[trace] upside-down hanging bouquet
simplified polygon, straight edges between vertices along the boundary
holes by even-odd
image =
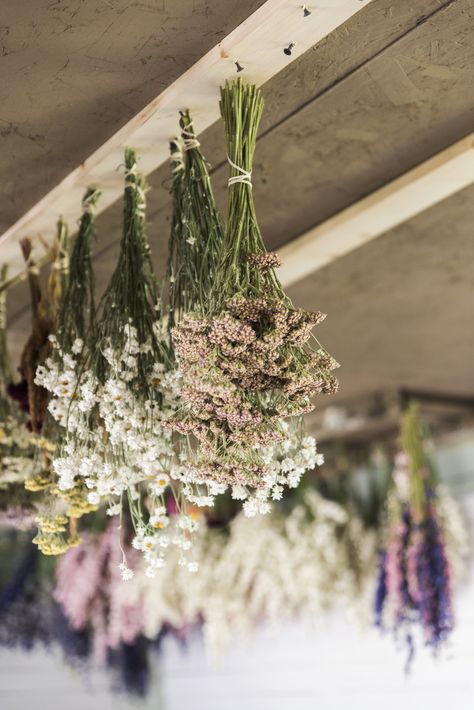
[[[208,288],[197,292],[180,314],[172,333],[179,372],[182,382],[180,394],[183,402],[172,421],[173,429],[196,441],[189,459],[189,468],[195,478],[232,488],[234,497],[245,500],[244,508],[249,515],[269,511],[268,499],[281,497],[284,485],[296,485],[305,467],[293,466],[291,458],[283,465],[274,465],[289,448],[301,450],[314,465],[314,440],[305,436],[300,416],[312,408],[311,395],[336,391],[337,382],[331,372],[338,364],[318,345],[312,348],[312,327],[325,316],[294,308],[280,285],[273,269],[279,264],[277,255],[266,252],[257,222],[252,194],[251,174],[258,127],[263,107],[262,93],[256,88],[237,81],[221,90],[221,111],[224,121],[230,167],[228,216],[225,228],[215,216],[214,208],[206,213],[207,204],[196,195],[190,201],[196,225],[210,223],[205,231],[199,228],[183,241],[198,252],[207,254],[208,262],[201,264],[201,273],[206,272]],[[194,139],[185,116],[185,150]]]
[[[52,509],[51,494],[57,492],[51,473],[51,458],[55,450],[57,430],[47,411],[48,394],[34,382],[37,365],[45,359],[50,349],[49,336],[55,327],[57,311],[68,281],[67,228],[63,221],[59,220],[56,240],[47,248],[46,257],[51,263],[45,286],[41,284],[36,263],[33,259],[30,239],[22,240],[21,245],[27,266],[26,273],[29,281],[32,311],[32,324],[31,331],[23,350],[18,370],[22,379],[15,383],[7,365],[6,338],[0,335],[2,342],[0,360],[0,408],[2,416],[0,427],[0,478],[1,520],[18,528],[33,527],[36,522],[50,518],[47,511]],[[0,296],[3,300],[6,294],[3,288]],[[14,278],[8,283],[16,283]]]
[[[24,482],[32,475],[34,464],[34,448],[31,433],[28,429],[26,417],[8,395],[8,389],[11,382],[11,376],[7,350],[6,333],[6,288],[0,292],[0,525],[14,525],[18,528],[26,528],[34,526],[34,509],[31,496],[24,488]],[[6,282],[7,270],[4,266],[0,274],[0,286]]]
[[[101,534],[87,534],[81,546],[70,551],[58,561],[56,595],[70,624],[77,629],[93,628],[94,646],[100,658],[105,658],[107,649],[115,649],[122,640],[130,643],[143,634],[152,641],[168,628],[185,637],[190,629],[202,623],[208,649],[214,658],[219,657],[233,638],[252,632],[262,623],[287,621],[302,618],[308,623],[320,620],[322,613],[331,609],[357,610],[367,618],[375,568],[377,535],[375,530],[367,529],[357,515],[342,505],[326,500],[313,490],[308,490],[301,501],[285,516],[281,510],[249,520],[241,512],[228,527],[203,525],[196,534],[194,554],[199,563],[201,573],[190,577],[180,565],[178,548],[171,548],[167,565],[156,578],[150,579],[143,564],[132,549],[129,554],[135,568],[135,576],[130,584],[120,585],[116,563],[119,553],[115,544],[113,526]]]
[[[140,484],[147,480],[149,525],[163,528],[168,520],[161,495],[168,482],[172,457],[171,434],[161,425],[168,406],[160,384],[167,356],[167,345],[161,331],[158,292],[145,233],[145,184],[138,172],[134,151],[127,150],[125,156],[125,178],[123,231],[119,259],[96,316],[91,281],[90,242],[93,229],[91,214],[98,196],[97,191],[90,190],[84,202],[83,228],[79,233],[72,261],[78,263],[77,278],[71,278],[73,290],[66,299],[55,342],[55,353],[37,373],[37,381],[51,392],[50,411],[64,429],[59,455],[53,462],[60,490],[74,492],[74,505],[91,509],[108,500],[108,514],[120,514],[125,500],[135,523],[142,520]],[[131,574],[124,559],[122,563],[124,578]]]
[[[392,476],[393,484],[388,500],[388,526],[385,549],[381,552],[379,576],[375,600],[376,621],[380,626],[392,629],[397,637],[406,641],[409,650],[408,665],[414,655],[414,631],[420,627],[425,644],[438,651],[448,638],[453,628],[452,592],[454,582],[460,571],[458,561],[466,557],[466,540],[463,523],[456,506],[443,487],[437,482],[432,466],[424,449],[423,435],[417,407],[412,403],[402,417],[402,449],[396,457]]]
[[[255,216],[250,178],[257,131],[263,105],[259,90],[238,81],[222,90],[221,102],[231,167],[228,219],[225,225],[217,210],[207,168],[188,112],[181,113],[181,137],[172,143],[174,210],[163,302],[153,270],[145,230],[145,184],[138,171],[134,152],[126,150],[123,233],[118,263],[95,317],[90,260],[90,241],[93,230],[92,210],[99,194],[89,190],[84,202],[84,214],[72,258],[71,279],[58,323],[53,354],[38,371],[36,381],[50,391],[49,410],[64,430],[53,464],[59,490],[73,498],[80,514],[107,501],[109,515],[129,513],[134,529],[132,545],[143,552],[150,577],[164,564],[166,548],[175,545],[180,551],[180,562],[193,572],[198,567],[192,556],[192,537],[199,524],[192,508],[208,507],[231,486],[233,497],[242,500],[246,515],[269,512],[271,499],[280,499],[285,485],[297,486],[303,472],[322,462],[313,439],[305,435],[302,414],[311,408],[310,395],[334,391],[337,383],[331,371],[337,364],[319,345],[311,345],[311,329],[324,316],[294,308],[275,276],[276,255],[266,253]],[[63,517],[44,520],[43,548],[60,548],[54,522],[62,527]],[[133,576],[124,558],[121,564],[124,578]],[[128,533],[126,525],[121,528],[124,541]]]

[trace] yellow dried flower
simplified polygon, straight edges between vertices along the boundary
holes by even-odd
[[[37,517],[36,521],[41,532],[44,533],[55,533],[62,532],[66,531],[68,522],[68,518],[63,515],[47,516],[49,515],[43,515]]]
[[[56,444],[53,442],[42,436],[32,435],[31,439],[33,444],[44,451],[51,452],[51,453],[55,452],[56,448]]]
[[[43,490],[51,486],[52,482],[49,471],[43,471],[25,480],[24,485],[26,490],[35,492],[38,491]]]
[[[81,517],[84,515],[98,510],[98,506],[87,502],[86,500],[81,502],[75,502],[71,504],[67,511],[67,515],[71,518],[75,518],[76,519]]]
[[[66,538],[56,534],[45,534],[42,532],[37,534],[32,542],[37,545],[41,552],[46,555],[59,555],[80,544],[80,538],[76,535]]]

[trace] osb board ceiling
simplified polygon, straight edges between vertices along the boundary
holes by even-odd
[[[474,125],[474,6],[471,0],[420,0],[414,4],[376,0],[264,86],[267,107],[258,144],[254,177],[256,205],[267,245],[280,246],[469,133]],[[402,385],[474,392],[471,363],[473,359],[472,252],[473,190],[466,190],[292,287],[296,304],[327,311],[330,317],[320,330],[324,344],[343,362],[341,398],[383,387]],[[31,139],[14,136],[21,160],[9,162],[12,193],[19,189],[33,200],[45,191],[56,173],[58,179],[77,163],[81,149],[87,153],[116,129],[114,107],[120,116],[119,126],[130,116],[120,102],[135,112],[193,61],[234,25],[261,3],[238,2],[195,3],[194,28],[199,27],[204,7],[214,10],[207,18],[205,38],[196,30],[192,45],[178,33],[169,40],[161,63],[158,59],[159,42],[148,41],[152,57],[147,64],[131,58],[150,28],[145,4],[127,5],[135,49],[131,48],[120,30],[115,40],[113,27],[106,33],[102,57],[113,56],[115,93],[109,107],[100,85],[71,68],[69,93],[64,87],[61,101],[71,100],[70,111],[54,111],[57,99],[49,94],[48,120],[52,123],[50,136],[62,131],[67,156],[45,140],[52,161],[46,166],[34,155],[27,171]],[[169,167],[164,166],[150,176],[149,234],[159,269],[163,264],[169,227]],[[120,205],[116,205],[99,218],[96,266],[99,287],[104,285],[113,267],[120,230]],[[222,125],[217,123],[200,137],[206,154],[214,166],[213,177],[219,202],[225,208],[226,172]],[[26,289],[16,289],[10,304],[10,319],[15,347],[24,339],[28,317]],[[164,26],[184,27],[191,3],[173,2],[160,17],[173,16]],[[39,116],[26,112],[28,124],[33,131]],[[77,98],[85,85],[91,92],[86,103]],[[83,22],[91,3],[80,3]],[[157,13],[155,33],[160,36],[160,18]],[[95,128],[83,127],[91,115]],[[37,71],[46,72],[40,59]],[[80,111],[76,116],[73,95]],[[460,342],[453,353],[452,342]]]
[[[1,101],[0,124],[2,155],[0,166],[0,182],[2,186],[2,209],[0,213],[0,234],[38,200],[133,116],[262,4],[265,0],[242,0],[227,2],[211,0],[151,0],[147,1],[113,0],[39,0],[27,1],[1,3],[0,22]]]

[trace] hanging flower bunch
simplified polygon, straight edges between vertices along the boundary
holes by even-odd
[[[150,670],[148,640],[125,631],[131,628],[131,616],[128,609],[110,606],[109,599],[115,597],[110,591],[114,584],[119,585],[116,560],[111,562],[110,557],[117,554],[116,540],[106,531],[98,546],[92,547],[95,560],[100,550],[103,562],[102,575],[99,575],[102,592],[96,588],[93,603],[84,614],[84,626],[78,624],[81,609],[87,607],[91,597],[87,580],[82,575],[74,574],[75,591],[86,594],[81,608],[76,599],[73,605],[64,604],[64,609],[54,600],[52,560],[40,555],[37,547],[31,544],[30,537],[23,534],[13,533],[2,538],[0,549],[0,648],[28,651],[47,648],[55,651],[56,658],[61,657],[68,666],[77,669],[87,678],[87,673],[100,660],[110,678],[112,690],[144,697],[148,689]],[[120,627],[123,640],[119,641],[112,633],[113,616],[120,616]],[[95,569],[95,565],[79,563],[78,567],[87,575]],[[86,555],[92,548],[87,534],[81,554]],[[65,583],[61,590],[72,598],[72,590]],[[65,615],[64,610],[71,611],[71,620]],[[108,540],[108,552],[104,551]]]
[[[88,188],[82,202],[83,213],[79,225],[79,229],[68,265],[68,276],[57,297],[58,305],[54,324],[48,337],[49,346],[48,357],[42,359],[36,369],[34,386],[48,392],[48,421],[54,422],[48,428],[54,430],[54,441],[48,453],[43,456],[45,464],[27,484],[30,490],[43,490],[49,494],[49,505],[45,506],[37,519],[38,533],[34,540],[44,554],[57,555],[78,544],[77,519],[97,508],[87,498],[84,482],[79,475],[72,476],[67,485],[63,485],[61,479],[57,477],[56,464],[65,441],[62,430],[69,412],[68,403],[75,399],[79,365],[78,359],[85,345],[85,340],[94,334],[95,326],[95,312],[90,247],[94,232],[93,212],[100,194],[96,188]]]
[[[452,593],[453,587],[453,571],[451,562],[455,557],[446,545],[447,538],[457,539],[458,547],[457,556],[466,552],[466,542],[462,522],[454,504],[442,487],[437,484],[423,448],[422,432],[416,405],[411,405],[403,416],[402,425],[402,451],[397,455],[393,472],[393,488],[388,499],[388,526],[386,549],[381,553],[379,577],[375,601],[376,623],[382,626],[392,628],[397,636],[404,636],[409,648],[409,663],[414,651],[413,629],[420,625],[425,643],[437,651],[447,639],[453,627]]]
[[[301,618],[317,621],[326,610],[336,608],[357,610],[357,617],[365,607],[368,614],[376,560],[376,533],[365,528],[359,518],[338,504],[325,500],[314,491],[308,491],[302,504],[297,505],[286,518],[280,512],[247,520],[242,512],[230,525],[230,532],[220,528],[202,526],[195,537],[195,557],[199,564],[200,574],[190,577],[180,565],[178,551],[172,550],[167,565],[156,578],[150,579],[140,564],[131,583],[116,589],[122,603],[142,609],[143,631],[148,638],[155,639],[164,629],[171,628],[183,635],[196,624],[202,624],[207,645],[212,655],[216,658],[236,636],[253,631],[261,623]],[[65,567],[66,561],[60,560],[59,565]]]
[[[106,530],[98,536],[93,533],[84,533],[81,545],[71,550],[59,560],[56,573],[56,586],[54,597],[59,602],[72,629],[79,630],[90,628],[93,641],[93,657],[98,664],[104,665],[110,650],[119,648],[122,643],[132,644],[140,634],[143,627],[143,617],[139,602],[135,604],[128,604],[122,599],[119,591],[122,586],[122,580],[119,568],[121,560],[121,551],[117,544],[118,531],[116,523],[110,522]],[[128,550],[127,558],[135,566],[138,562],[138,552],[132,548]]]
[[[24,481],[32,474],[34,462],[34,447],[30,431],[28,430],[26,417],[15,402],[8,396],[8,388],[11,383],[11,376],[8,358],[6,336],[6,300],[7,292],[4,288],[0,293],[0,525],[4,525],[22,528],[32,527],[34,523],[34,508],[31,495],[24,488]],[[5,266],[0,272],[0,285],[6,283],[7,270]]]
[[[2,407],[5,411],[3,445],[10,448],[9,455],[2,457],[2,477],[0,487],[5,493],[3,521],[18,527],[31,527],[37,520],[36,516],[45,521],[47,526],[58,528],[57,532],[66,532],[64,516],[49,515],[52,505],[49,494],[54,491],[53,480],[51,473],[51,456],[55,449],[56,429],[47,412],[47,393],[34,382],[36,368],[47,356],[50,349],[49,337],[55,326],[58,308],[68,280],[67,229],[63,221],[59,220],[56,241],[46,249],[51,266],[45,289],[41,287],[36,266],[31,256],[31,242],[26,238],[21,244],[26,262],[31,295],[33,316],[31,333],[24,348],[19,369],[22,378],[19,383],[13,383],[7,368],[3,366],[2,383],[9,385],[2,387]],[[3,337],[3,361],[6,362],[6,343]],[[67,549],[62,540],[61,549]],[[63,535],[55,535],[58,541]],[[11,397],[6,397],[6,390]]]
[[[208,507],[231,486],[233,497],[242,501],[247,516],[270,511],[270,500],[281,498],[284,486],[297,487],[303,472],[323,462],[313,438],[305,434],[301,414],[309,408],[310,393],[335,389],[334,362],[326,352],[309,346],[312,325],[322,316],[294,309],[282,290],[272,269],[259,263],[267,256],[255,219],[249,180],[230,179],[230,207],[227,227],[219,215],[212,191],[207,165],[201,153],[188,111],[181,114],[181,137],[172,143],[174,213],[170,241],[164,308],[159,298],[145,233],[145,184],[138,172],[134,151],[126,150],[123,234],[118,264],[102,300],[96,322],[92,293],[89,243],[93,231],[92,210],[98,193],[88,193],[72,263],[70,286],[53,340],[54,353],[38,371],[36,381],[50,392],[49,412],[65,431],[53,463],[58,488],[79,514],[108,499],[110,516],[129,510],[135,530],[133,546],[144,553],[150,577],[164,564],[166,547],[178,546],[181,563],[194,572],[197,566],[190,550],[199,515],[189,513],[188,507]],[[262,105],[258,90],[238,83],[223,90],[222,111],[226,124],[231,158],[250,169]],[[234,307],[238,300],[259,312],[256,317],[239,316]],[[235,334],[224,344],[217,333],[230,326]],[[124,558],[122,565],[123,577],[130,578],[132,573]],[[235,262],[227,277],[229,253]],[[233,134],[240,135],[235,148]],[[244,224],[242,235],[236,225]],[[235,266],[242,259],[241,272]]]
[[[102,300],[98,319],[82,317],[77,323],[74,315],[84,304],[76,301],[77,311],[68,307],[75,299],[69,299],[54,344],[56,352],[37,373],[37,381],[52,393],[49,410],[65,431],[59,454],[53,461],[59,491],[70,492],[72,506],[79,512],[86,512],[108,499],[110,515],[121,514],[125,505],[130,512],[137,533],[134,545],[145,553],[151,570],[163,565],[163,551],[170,544],[177,544],[184,553],[190,546],[189,538],[196,524],[190,517],[183,514],[177,498],[177,523],[164,533],[169,524],[165,495],[168,491],[173,469],[172,432],[162,424],[174,406],[174,383],[165,379],[167,364],[170,357],[166,334],[161,325],[158,292],[145,233],[145,184],[138,172],[134,151],[127,150],[125,156],[125,180],[123,234],[118,264]],[[94,203],[91,193],[86,199],[84,216],[78,242],[83,258],[83,278],[74,279],[77,299],[82,293],[76,290],[90,282],[90,213]],[[121,565],[124,578],[129,578],[132,573],[124,558]],[[92,296],[89,305],[90,315],[94,312]]]
[[[296,485],[302,472],[316,463],[314,441],[305,435],[300,416],[312,408],[309,397],[318,393],[335,391],[337,384],[332,372],[337,363],[318,345],[312,348],[312,327],[323,319],[323,315],[294,308],[282,289],[273,269],[279,264],[276,255],[266,252],[257,223],[252,195],[251,172],[257,131],[264,103],[257,88],[238,81],[222,89],[221,110],[225,125],[230,166],[228,219],[225,228],[218,218],[208,179],[187,181],[194,196],[185,200],[191,213],[191,220],[186,215],[184,239],[178,240],[188,252],[193,249],[205,258],[200,262],[199,274],[207,274],[207,287],[200,289],[182,304],[178,318],[173,310],[173,342],[181,380],[182,403],[171,423],[176,431],[196,442],[188,459],[189,474],[197,480],[232,487],[235,498],[246,499],[245,508],[249,514],[269,512],[268,498],[280,498],[284,485]],[[193,168],[204,174],[205,164],[199,157],[195,138],[186,115],[184,121],[184,151],[194,158]],[[283,451],[294,446],[307,454],[304,468],[291,464],[275,465]],[[204,188],[206,199],[202,199],[196,189],[197,184]],[[175,293],[181,294],[184,289],[175,287]],[[175,163],[178,179],[180,161]]]

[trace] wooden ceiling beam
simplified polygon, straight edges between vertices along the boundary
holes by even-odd
[[[23,268],[19,242],[25,236],[35,239],[40,235],[48,241],[53,235],[59,214],[73,227],[80,215],[81,198],[86,186],[96,184],[103,191],[98,210],[103,211],[120,197],[123,187],[122,175],[118,168],[122,164],[124,147],[129,144],[139,152],[141,170],[146,176],[166,161],[169,154],[169,140],[176,135],[179,109],[191,109],[197,133],[202,132],[219,118],[218,96],[220,87],[225,80],[238,74],[251,83],[263,84],[371,2],[371,0],[314,0],[306,4],[310,14],[304,12],[302,0],[268,0],[263,5],[134,117],[52,190],[0,237],[0,262],[10,264],[10,274],[14,276]]]

